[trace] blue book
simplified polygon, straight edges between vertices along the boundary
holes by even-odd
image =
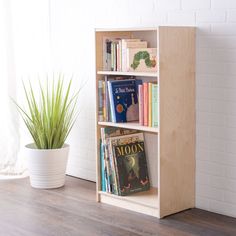
[[[110,103],[111,110],[112,122],[122,122],[137,121],[139,117],[138,106],[137,90],[136,85],[136,81],[133,79],[128,79],[126,80],[118,80],[108,81],[108,88]]]

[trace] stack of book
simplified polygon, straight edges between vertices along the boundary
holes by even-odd
[[[158,85],[154,82],[143,82],[145,83],[139,85],[138,87],[139,109],[139,124],[145,126],[154,127],[158,127]]]
[[[101,146],[100,150],[101,180],[101,189],[102,191],[121,196],[125,196],[133,193],[142,191],[146,191],[150,189],[150,183],[148,173],[146,157],[145,152],[144,137],[143,133],[138,133],[134,130],[122,129],[111,127],[107,127],[105,128],[101,128]]]
[[[148,42],[140,39],[136,39],[132,38],[133,39],[109,38],[103,38],[103,69],[107,71],[132,71],[153,72],[157,72],[157,48],[148,48]]]

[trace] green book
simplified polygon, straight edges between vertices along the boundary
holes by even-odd
[[[158,85],[156,84],[152,84],[152,127],[158,127]]]

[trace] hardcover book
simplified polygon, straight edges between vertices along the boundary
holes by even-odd
[[[128,80],[108,81],[108,87],[110,103],[111,110],[112,122],[123,122],[134,121],[138,120],[139,116],[138,111],[138,107],[137,88],[136,83],[134,79],[130,79]]]
[[[148,173],[146,157],[145,153],[144,140],[143,133],[134,134],[116,137],[110,139],[110,149],[112,149],[114,162],[116,173],[118,191],[119,195],[124,196],[137,192],[146,191],[150,189],[150,183]]]
[[[115,171],[114,169],[112,157],[108,147],[110,138],[113,137],[130,134],[137,133],[137,131],[135,130],[124,129],[113,127],[106,127],[101,129],[102,149],[102,153],[100,153],[102,159],[103,157],[104,161],[104,167],[101,163],[101,172],[102,170],[101,180],[103,180],[103,176],[102,178],[103,173],[102,168],[104,168],[106,185],[107,186],[106,191],[115,194],[119,195],[118,194],[118,192],[116,182]]]
[[[148,108],[149,105],[148,100],[148,84],[149,83],[145,82],[143,84],[143,104],[144,120],[144,126],[148,126],[148,114],[149,114],[148,110],[149,106]]]
[[[148,72],[156,72],[157,70],[157,48],[128,48],[127,51],[127,70],[129,71]]]
[[[152,84],[152,127],[158,127],[158,85],[156,84]]]

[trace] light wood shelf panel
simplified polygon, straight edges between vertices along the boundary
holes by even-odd
[[[104,126],[118,127],[120,128],[131,129],[143,131],[148,132],[154,133],[158,133],[158,128],[145,126],[141,126],[138,122],[133,122],[121,123],[105,122],[98,122],[99,125]]]
[[[136,210],[137,212],[144,213],[148,215],[154,216],[158,217],[158,193],[157,188],[152,188],[148,191],[144,191],[144,192],[137,193],[127,196],[119,196],[112,194],[100,191],[99,193],[100,195],[101,202],[113,205],[127,209],[132,210]]]
[[[125,76],[129,76],[144,77],[157,77],[158,75],[158,73],[156,72],[130,72],[114,71],[98,71],[97,74],[102,75],[115,75],[120,76],[118,75]]]

